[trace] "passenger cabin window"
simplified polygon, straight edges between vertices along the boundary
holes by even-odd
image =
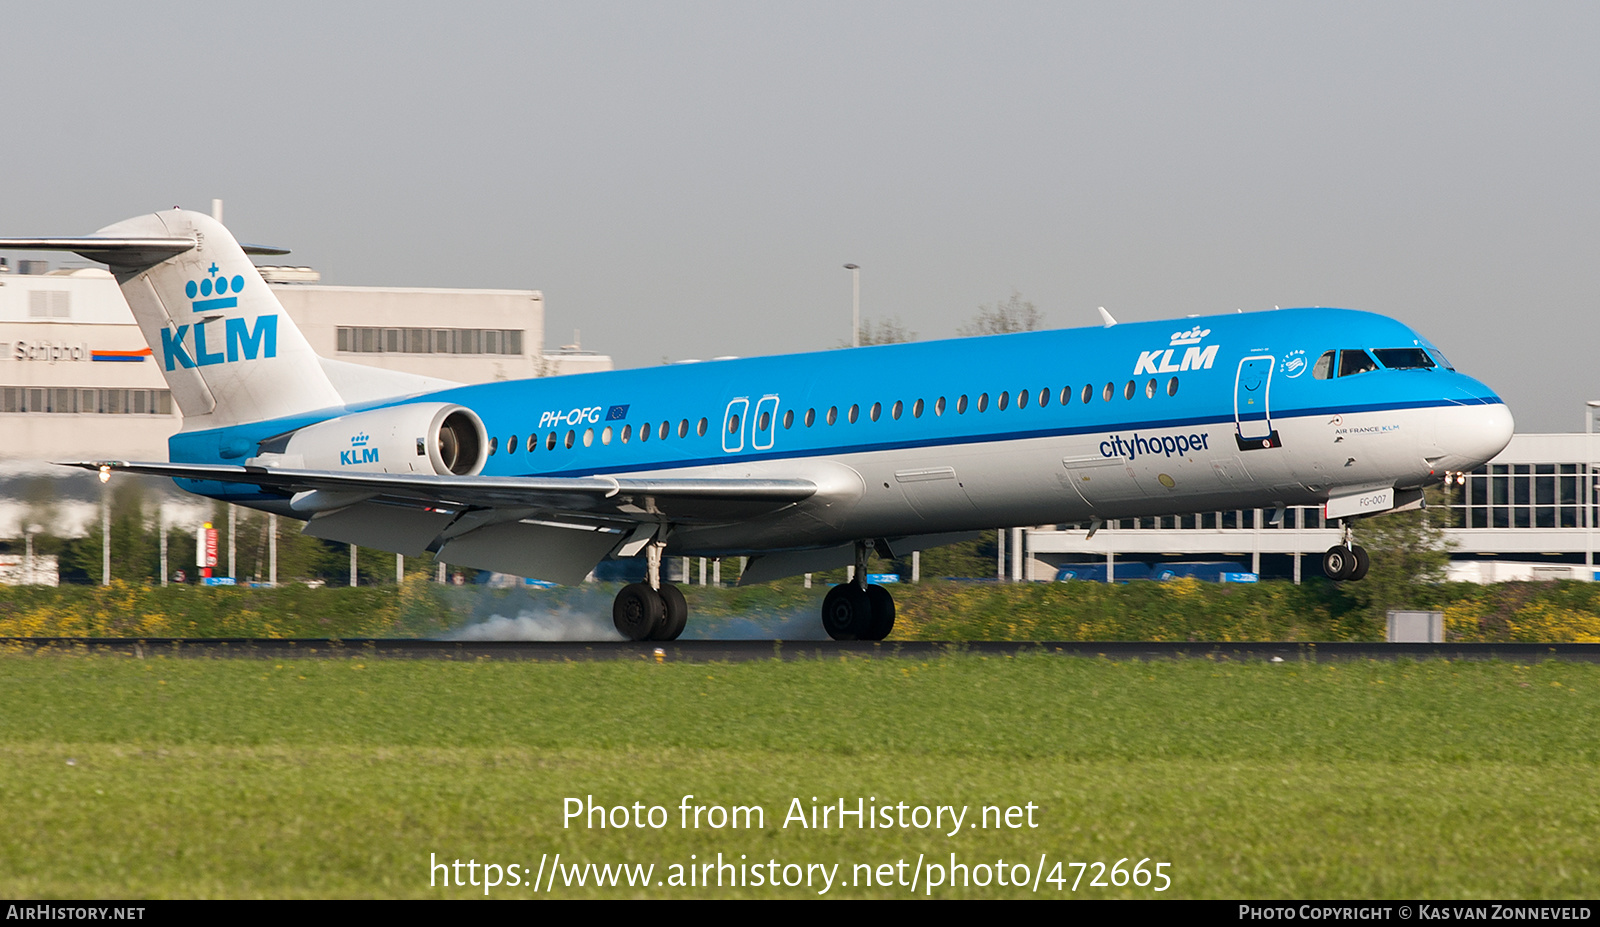
[[[1414,348],[1378,349],[1374,351],[1379,362],[1385,367],[1391,369],[1429,369],[1436,366],[1433,360],[1424,349]]]
[[[1334,361],[1336,352],[1331,350],[1323,353],[1316,362],[1313,373],[1314,379],[1331,379],[1334,374]]]
[[[1377,369],[1377,365],[1364,350],[1354,349],[1340,350],[1339,376],[1349,376]]]

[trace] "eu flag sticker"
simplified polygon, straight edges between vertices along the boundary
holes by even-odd
[[[621,405],[613,405],[609,407],[606,417],[606,421],[620,421],[625,419],[630,406],[626,404]]]

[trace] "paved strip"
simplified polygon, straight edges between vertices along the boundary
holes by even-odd
[[[0,653],[86,653],[203,658],[354,658],[543,661],[632,660],[646,662],[736,662],[778,659],[900,658],[919,659],[955,654],[995,657],[1040,654],[1116,660],[1153,660],[1196,659],[1281,662],[1415,659],[1480,660],[1532,663],[1554,660],[1600,663],[1600,644],[1542,643],[1393,644],[1377,642],[1082,642],[916,641],[896,642],[772,641],[574,642],[416,640],[412,639],[324,639],[42,638],[0,638]]]

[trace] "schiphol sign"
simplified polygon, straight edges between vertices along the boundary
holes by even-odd
[[[75,361],[90,361],[91,351],[88,343],[70,344],[45,340],[37,341],[17,341],[2,355],[13,360],[51,363]]]

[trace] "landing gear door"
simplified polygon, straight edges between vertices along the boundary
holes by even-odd
[[[727,407],[722,430],[722,447],[725,452],[734,453],[743,449],[744,433],[743,423],[749,407],[749,399],[742,397],[731,401]]]
[[[1275,358],[1269,355],[1255,355],[1242,359],[1237,370],[1234,401],[1238,444],[1241,450],[1270,448],[1278,446],[1277,435],[1272,426],[1269,405],[1270,386]]]

